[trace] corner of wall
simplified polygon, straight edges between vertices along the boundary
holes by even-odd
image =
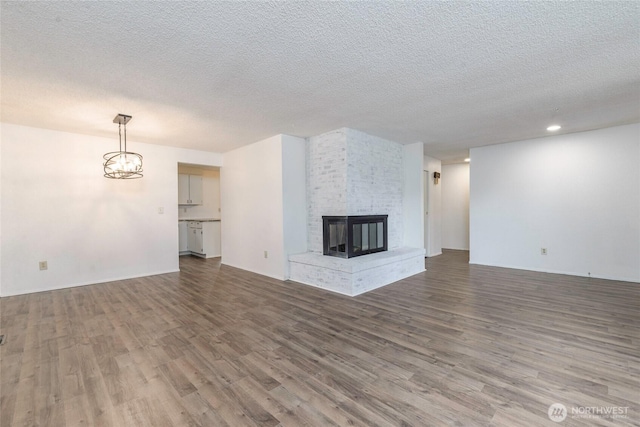
[[[222,223],[222,263],[228,265],[272,277],[284,279],[284,260],[286,256],[284,252],[283,227],[283,156],[282,152],[283,136],[277,135],[225,153],[224,158],[224,165],[221,171],[221,203],[224,215]]]
[[[403,242],[402,246],[407,247],[424,248],[424,217],[423,213],[424,197],[424,185],[422,176],[424,164],[423,151],[423,144],[421,143],[403,145]]]
[[[427,257],[442,254],[442,245],[441,240],[442,232],[441,217],[442,219],[441,204],[441,186],[434,183],[433,178],[433,172],[441,172],[442,168],[441,161],[429,156],[424,156],[423,170],[429,172],[430,176],[427,177],[428,193],[428,199],[426,205],[428,208],[428,230],[429,241],[426,248]]]
[[[282,135],[282,157],[283,221],[284,280],[289,279],[289,255],[306,252],[307,248],[307,159],[307,142],[304,138]]]

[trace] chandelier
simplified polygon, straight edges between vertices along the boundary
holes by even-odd
[[[113,123],[119,123],[119,131],[120,147],[119,151],[111,152],[104,154],[104,177],[112,179],[134,179],[143,177],[142,160],[142,155],[132,152],[127,152],[126,139],[126,124],[131,120],[132,116],[119,114],[114,118]],[[122,130],[124,127],[124,151],[122,141]]]

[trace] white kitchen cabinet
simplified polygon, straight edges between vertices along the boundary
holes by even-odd
[[[185,221],[181,221],[177,224],[179,224],[179,254],[185,254],[189,253],[188,244],[188,223]]]
[[[187,226],[188,252],[194,255],[201,256],[207,258],[217,257],[221,256],[221,226],[220,221],[190,221],[185,223]]]
[[[179,174],[178,177],[178,205],[203,205],[203,181],[202,176],[197,175]]]
[[[188,223],[188,242],[189,252],[201,255],[207,255],[204,249],[203,238],[203,223],[199,221],[192,221]]]
[[[189,180],[190,196],[191,204],[199,205],[203,205],[203,176],[189,175]]]
[[[189,198],[189,175],[183,174],[178,174],[178,205],[188,204]]]

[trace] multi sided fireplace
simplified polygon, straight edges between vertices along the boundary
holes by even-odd
[[[337,257],[348,258],[379,252],[387,251],[387,221],[388,215],[366,215],[364,216],[323,216],[323,254]]]

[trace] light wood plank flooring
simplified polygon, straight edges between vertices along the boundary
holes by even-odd
[[[219,265],[217,259],[181,258],[181,273],[177,273],[1,299],[0,334],[6,334],[6,343],[0,347],[0,426],[14,426],[388,426],[435,426],[640,425],[640,335],[640,284],[468,265],[468,252],[447,250],[444,255],[426,260],[428,271],[372,292],[352,298]],[[569,417],[561,424],[552,423],[547,416],[548,405],[557,402],[570,407],[628,407],[627,419],[580,419]]]

